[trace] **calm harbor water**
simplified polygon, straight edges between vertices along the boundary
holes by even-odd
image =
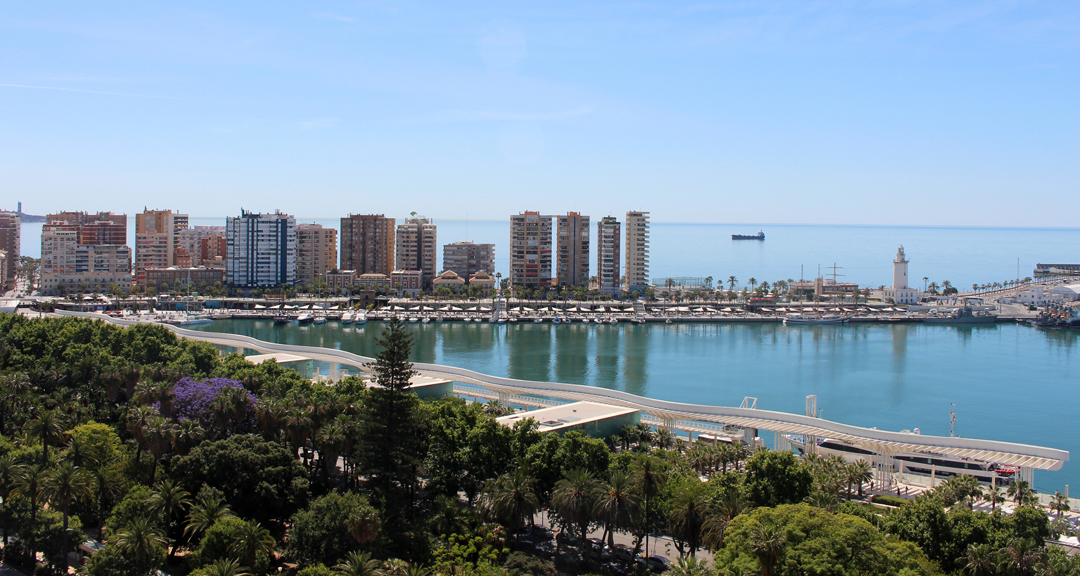
[[[958,435],[1040,445],[1068,450],[1080,459],[1080,435],[1075,421],[1080,395],[1075,379],[1080,367],[1080,333],[1042,330],[1009,324],[970,327],[930,326],[917,324],[790,327],[773,324],[735,324],[561,325],[524,323],[501,325],[448,322],[407,326],[415,336],[413,360],[464,367],[489,374],[532,380],[548,380],[618,389],[648,397],[701,404],[738,405],[745,396],[758,397],[758,408],[803,413],[806,394],[816,394],[823,418],[856,425],[893,430],[920,428],[923,434],[948,435],[950,402],[956,404]],[[379,321],[353,327],[338,324],[274,326],[271,321],[227,320],[199,327],[204,330],[241,334],[276,342],[338,348],[369,356],[377,351],[375,338],[385,325]],[[1042,491],[1080,486],[1080,466],[1070,461],[1061,472],[1037,472],[1036,485]]]

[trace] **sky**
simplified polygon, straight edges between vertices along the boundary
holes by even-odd
[[[502,220],[523,210],[601,216],[645,209],[659,222],[1076,227],[1080,164],[1080,3],[1073,1],[939,0],[652,2],[183,2],[39,2],[8,0],[0,12],[0,205],[39,214],[63,210],[138,212],[146,205],[207,217],[278,209],[304,217],[337,217],[347,213],[424,214],[443,220]]]

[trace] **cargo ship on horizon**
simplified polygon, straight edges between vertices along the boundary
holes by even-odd
[[[732,240],[756,240],[763,241],[765,238],[763,231],[759,231],[759,233],[755,235],[751,235],[735,234],[732,235]]]

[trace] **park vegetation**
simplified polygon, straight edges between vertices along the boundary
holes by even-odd
[[[354,376],[332,384],[312,382],[272,362],[253,365],[237,354],[222,355],[209,344],[181,340],[161,326],[118,327],[84,318],[35,319],[0,314],[0,525],[4,562],[34,574],[66,573],[67,554],[89,537],[105,543],[79,570],[91,576],[139,576],[161,570],[207,576],[282,573],[303,575],[489,575],[622,574],[647,571],[649,565],[632,561],[671,546],[682,559],[671,569],[677,574],[735,574],[792,575],[1077,574],[1080,564],[1044,541],[1068,528],[1037,507],[1028,486],[1015,482],[1009,493],[986,491],[965,475],[920,498],[868,502],[872,473],[869,465],[728,444],[686,443],[667,431],[637,425],[603,440],[576,432],[541,434],[529,418],[509,428],[494,420],[509,410],[495,402],[483,406],[452,398],[422,401],[409,391],[411,339],[395,320],[382,330],[380,354],[370,368],[376,387]],[[1000,509],[1006,497],[1019,507],[1010,515]],[[1056,499],[1056,518],[1068,509],[1066,500]],[[993,512],[973,510],[980,500],[992,504]]]

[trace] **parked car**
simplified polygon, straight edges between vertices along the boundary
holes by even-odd
[[[649,568],[655,573],[661,573],[669,569],[671,562],[667,557],[660,555],[651,555],[646,560]]]

